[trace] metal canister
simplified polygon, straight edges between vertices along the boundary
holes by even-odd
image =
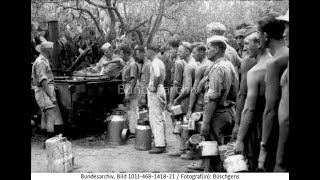
[[[140,118],[138,121],[138,125],[135,130],[135,149],[140,150],[150,150],[151,148],[152,139],[151,136],[151,129],[149,125],[149,120],[146,118]]]
[[[107,119],[108,130],[107,133],[107,143],[113,145],[122,145],[126,143],[127,139],[128,138],[123,138],[123,135],[122,135],[125,130],[126,134],[130,134],[128,132],[129,130],[125,127],[127,127],[126,122],[127,124],[127,119],[124,114],[122,110],[116,109],[114,109],[112,114]]]

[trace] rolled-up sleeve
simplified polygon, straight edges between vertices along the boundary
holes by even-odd
[[[47,80],[48,78],[45,72],[46,72],[46,66],[44,62],[41,62],[37,64],[36,67],[36,81],[40,84],[43,80]]]
[[[223,88],[223,80],[222,73],[218,70],[220,69],[214,68],[210,74],[209,75],[209,88],[206,94],[205,95],[205,100],[206,102],[211,101],[219,101],[219,99],[221,96],[221,92]]]
[[[174,74],[173,85],[180,87],[181,87],[183,82],[182,83],[183,79],[183,70],[184,68],[182,64],[177,62],[176,64],[175,62],[175,66],[174,70],[175,68]]]

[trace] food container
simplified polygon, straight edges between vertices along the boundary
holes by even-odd
[[[186,124],[182,124],[180,130],[181,128],[181,136],[184,140],[185,139],[186,142],[189,138],[189,132],[188,125]]]
[[[199,121],[201,119],[203,112],[194,112],[196,113],[192,113],[190,118],[195,121]]]
[[[181,105],[176,105],[178,106],[174,106],[170,109],[173,116],[175,116],[183,114],[183,110]]]
[[[232,173],[239,172],[248,171],[248,168],[247,161],[244,156],[245,155],[239,154],[235,155],[232,155],[226,156],[223,164],[224,167],[228,173]],[[233,153],[229,153],[227,154],[231,154]]]
[[[199,134],[195,134],[193,135],[189,138],[189,142],[193,145],[197,145],[203,141],[205,140],[204,136],[202,136]]]
[[[219,154],[218,145],[217,141],[203,141],[199,143],[200,151],[200,155],[203,157],[218,156]]]
[[[56,136],[46,140],[45,145],[46,143],[46,154],[48,165],[47,163],[47,168],[48,172],[66,173],[72,171],[73,169],[74,161],[73,163],[73,158],[71,142],[67,141],[65,137],[60,136]]]
[[[173,134],[180,134],[181,125],[181,121],[176,121],[175,124],[173,131]]]
[[[188,129],[193,131],[196,130],[195,123],[195,121],[191,119],[188,121]]]

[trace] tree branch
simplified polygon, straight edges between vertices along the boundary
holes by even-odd
[[[145,21],[141,23],[132,29],[127,31],[127,33],[129,33],[133,31],[134,31],[148,22],[148,20],[145,20]]]
[[[174,33],[167,29],[160,29],[157,31],[164,31],[169,32],[172,37]]]
[[[105,36],[102,30],[101,29],[99,24],[96,20],[92,13],[88,10],[82,8],[76,7],[78,8],[70,7],[63,7],[63,9],[71,9],[83,11],[87,13],[91,17],[95,24],[98,29],[98,30],[102,37],[106,37]]]

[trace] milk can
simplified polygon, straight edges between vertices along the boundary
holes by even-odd
[[[108,130],[107,133],[107,143],[113,145],[121,145],[125,144],[129,136],[130,132],[128,128],[128,122],[126,117],[122,109],[114,109],[111,115],[106,119],[107,121]]]
[[[152,142],[151,135],[151,129],[149,125],[149,120],[146,118],[140,118],[138,121],[138,125],[135,130],[135,149],[140,150],[150,150],[151,148],[151,140]]]

